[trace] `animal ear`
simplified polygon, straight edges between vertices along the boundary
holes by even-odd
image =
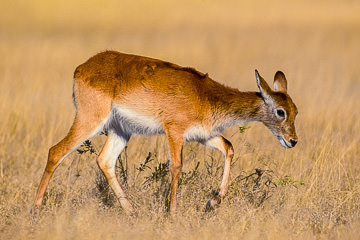
[[[286,94],[287,90],[287,81],[285,77],[285,74],[281,71],[277,71],[274,77],[274,90],[276,91],[285,92]]]
[[[271,89],[265,80],[262,78],[257,70],[255,70],[255,75],[258,87],[260,91],[261,95],[265,102],[270,103],[270,101],[272,101],[271,95],[272,91]]]

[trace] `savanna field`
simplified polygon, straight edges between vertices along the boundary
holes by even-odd
[[[163,1],[63,1],[25,0],[7,1],[1,0],[0,23],[0,239],[360,239],[360,9],[360,3],[356,1]],[[288,91],[299,110],[296,125],[299,142],[295,148],[285,150],[266,127],[259,123],[252,123],[227,129],[223,135],[233,143],[235,151],[231,172],[229,191],[220,207],[205,213],[205,205],[219,187],[223,169],[223,158],[221,154],[198,143],[186,143],[184,150],[184,163],[178,193],[178,213],[175,221],[168,217],[168,200],[170,177],[168,170],[168,149],[166,136],[143,137],[139,136],[132,137],[117,163],[117,176],[137,211],[134,216],[125,216],[96,163],[96,158],[105,140],[103,135],[94,138],[73,153],[59,166],[50,183],[40,218],[31,218],[30,211],[46,162],[48,149],[64,137],[71,126],[75,112],[72,100],[72,79],[75,68],[93,55],[107,49],[162,59],[184,66],[191,66],[220,82],[244,91],[258,91],[253,70],[258,70],[271,86],[275,72],[282,69],[288,80]]]

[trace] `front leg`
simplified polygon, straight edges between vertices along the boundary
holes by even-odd
[[[176,214],[177,198],[177,194],[178,182],[180,177],[182,166],[182,152],[184,141],[182,135],[172,134],[168,133],[169,148],[171,161],[170,166],[171,178],[172,176],[171,185],[170,206],[170,215],[174,218]]]
[[[222,136],[220,136],[212,138],[205,142],[205,145],[209,147],[214,148],[218,150],[224,155],[225,159],[225,161],[223,175],[219,190],[216,194],[213,199],[209,200],[206,205],[206,211],[212,209],[220,204],[222,198],[224,197],[228,190],[230,171],[231,163],[234,153],[233,147],[231,143],[226,139]]]

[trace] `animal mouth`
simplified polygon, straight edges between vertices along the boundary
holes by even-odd
[[[277,136],[279,143],[285,148],[292,148],[293,146],[289,143],[282,137],[281,136]]]

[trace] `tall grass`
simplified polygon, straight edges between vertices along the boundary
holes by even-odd
[[[154,239],[216,239],[301,239],[356,239],[360,222],[360,178],[360,147],[360,77],[359,59],[360,53],[360,4],[355,1],[221,1],[95,1],[17,1],[2,1],[0,16],[0,239]],[[273,75],[279,69],[284,70],[289,82],[289,92],[300,110],[296,121],[299,143],[294,149],[284,150],[264,126],[254,123],[242,134],[236,126],[223,133],[234,145],[235,151],[230,190],[220,207],[209,213],[204,212],[205,204],[220,183],[223,160],[221,154],[196,143],[187,144],[184,151],[184,168],[178,197],[179,209],[177,221],[170,221],[167,216],[167,199],[169,175],[166,169],[168,150],[165,136],[146,137],[136,136],[131,139],[126,150],[118,164],[118,175],[137,211],[137,216],[127,217],[104,182],[96,164],[96,154],[74,152],[57,170],[48,189],[42,214],[37,222],[32,221],[29,211],[46,162],[48,148],[65,136],[75,115],[72,100],[72,75],[75,67],[94,54],[105,49],[111,49],[163,59],[206,72],[215,80],[243,90],[256,90],[254,75],[255,67],[271,84]],[[104,135],[90,141],[98,153],[104,141]],[[124,178],[126,168],[126,184]]]

